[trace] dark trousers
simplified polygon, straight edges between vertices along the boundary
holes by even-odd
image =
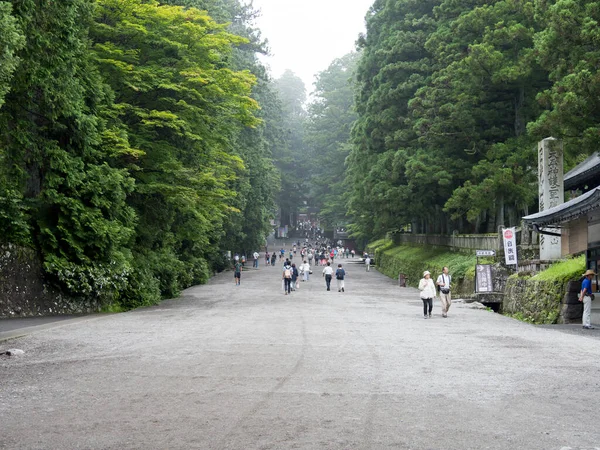
[[[327,288],[327,290],[330,290],[330,286],[332,278],[332,275],[325,275],[325,279]]]
[[[431,298],[427,299],[422,299],[423,303],[424,313],[424,315],[431,315],[433,304],[433,299]]]
[[[291,291],[291,279],[289,278],[284,278],[284,292],[290,293]]]

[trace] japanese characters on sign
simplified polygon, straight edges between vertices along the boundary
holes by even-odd
[[[518,263],[517,257],[516,234],[516,228],[511,228],[503,229],[503,237],[505,256],[505,263],[508,265],[517,265]]]
[[[491,265],[476,265],[476,292],[478,293],[493,292],[493,282]]]
[[[538,148],[538,167],[539,189],[539,208],[540,212],[558,206],[564,202],[563,161],[563,151],[562,142],[554,138],[547,138],[540,142]],[[540,258],[547,260],[557,259],[561,257],[561,237],[555,236],[540,234]],[[554,229],[544,229],[550,232],[558,233],[561,231]]]

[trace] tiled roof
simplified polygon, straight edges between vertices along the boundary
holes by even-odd
[[[571,221],[578,218],[591,211],[600,208],[600,185],[586,193],[569,201],[544,211],[524,217],[523,221],[527,224],[531,225],[546,226],[554,225]]]
[[[594,187],[600,183],[600,154],[597,151],[584,161],[568,172],[564,177],[564,190],[570,190],[582,187],[587,184],[592,184],[591,188]]]

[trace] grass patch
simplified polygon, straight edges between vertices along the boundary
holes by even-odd
[[[539,273],[532,277],[533,280],[542,281],[554,281],[558,283],[563,283],[567,281],[576,280],[581,278],[586,269],[586,260],[584,255],[582,255],[577,257],[558,262],[554,264],[544,271]]]
[[[382,239],[369,244],[367,251],[375,254],[378,270],[395,280],[400,272],[407,276],[409,285],[416,287],[425,270],[430,270],[435,281],[445,265],[448,266],[453,279],[453,292],[458,295],[466,293],[471,295],[474,288],[473,284],[475,273],[476,256],[438,247],[402,245],[394,245],[391,240]]]

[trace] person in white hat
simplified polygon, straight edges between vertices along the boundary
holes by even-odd
[[[436,295],[436,291],[434,283],[432,279],[429,271],[425,271],[422,278],[419,283],[420,297],[423,302],[424,319],[431,318],[433,304],[433,299]]]
[[[584,277],[580,294],[579,299],[580,302],[583,302],[583,308],[584,306],[582,321],[584,329],[592,329],[594,328],[591,324],[592,281],[592,278],[597,274],[592,270],[587,270],[582,276]]]

